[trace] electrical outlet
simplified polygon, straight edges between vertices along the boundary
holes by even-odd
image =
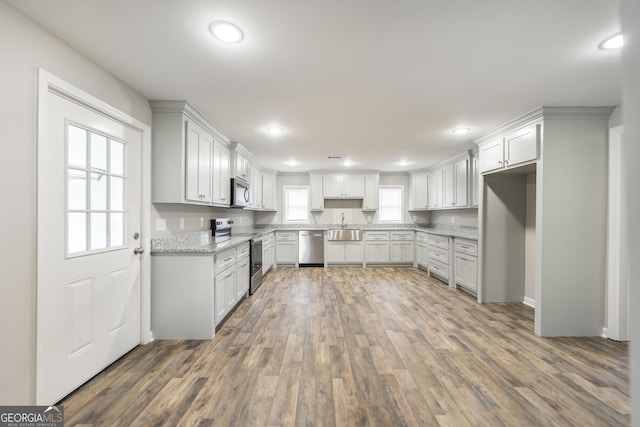
[[[183,230],[185,226],[185,223],[184,218],[180,218],[179,225],[180,223],[180,229]]]
[[[156,220],[155,227],[156,231],[165,231],[166,229],[166,220],[163,218],[156,218]]]

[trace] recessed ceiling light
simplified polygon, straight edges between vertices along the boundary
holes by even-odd
[[[403,160],[395,163],[397,164],[395,165],[400,166],[408,166],[409,164],[409,162],[405,160]]]
[[[232,23],[225,21],[214,21],[210,23],[209,28],[210,33],[216,38],[226,43],[238,43],[244,39],[244,35],[241,29],[236,25]]]
[[[459,128],[455,129],[451,132],[457,135],[460,135],[468,133],[470,130],[470,128]]]
[[[343,164],[343,166],[348,167],[352,166],[354,164],[349,160],[345,160]]]
[[[599,46],[600,49],[605,50],[619,49],[619,48],[623,47],[624,43],[623,35],[622,34],[618,34],[604,40]]]
[[[298,165],[298,161],[297,163],[294,159],[290,160],[284,163],[287,165],[290,166],[296,166]]]
[[[277,135],[283,133],[284,130],[282,128],[278,127],[270,127],[266,129],[270,134]]]

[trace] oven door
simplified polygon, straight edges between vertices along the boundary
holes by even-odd
[[[250,294],[254,293],[262,283],[262,250],[263,246],[262,237],[257,237],[251,240],[250,254],[251,266]]]

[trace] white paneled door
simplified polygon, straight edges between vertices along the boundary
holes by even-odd
[[[140,279],[140,254],[143,250],[140,237],[141,199],[140,173],[142,136],[141,132],[65,93],[48,86],[46,94],[40,93],[40,102],[47,103],[38,110],[46,117],[39,117],[38,168],[37,373],[36,398],[38,404],[47,405],[55,403],[140,343],[141,326]]]

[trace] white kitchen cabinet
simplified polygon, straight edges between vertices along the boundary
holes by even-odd
[[[379,206],[379,174],[365,174],[364,177],[364,182],[365,190],[362,211],[377,211]]]
[[[400,264],[413,264],[414,260],[414,248],[415,232],[402,230],[403,231],[392,231],[389,233],[390,247],[390,262]]]
[[[230,152],[228,148],[216,140],[213,147],[213,188],[212,205],[224,207],[228,207],[230,203]]]
[[[323,177],[323,197],[330,199],[341,199],[346,198],[359,199],[363,199],[365,195],[365,179],[363,174],[325,174]]]
[[[442,168],[438,168],[430,171],[428,177],[428,201],[429,209],[443,209],[443,172]]]
[[[460,286],[475,293],[477,292],[478,282],[477,244],[476,241],[458,238],[454,238],[454,267],[455,283]]]
[[[416,232],[416,265],[425,269],[429,268],[428,267],[428,235],[423,232]]]
[[[468,191],[469,169],[469,158],[464,158],[453,162],[453,177],[454,179],[453,188],[452,207],[459,208],[463,208],[468,207]]]
[[[227,146],[231,141],[196,110],[184,101],[149,101],[153,114],[152,151],[152,203],[176,203],[206,205],[215,204],[215,176],[217,172],[212,153],[216,144]]]
[[[269,211],[277,211],[276,204],[276,174],[269,172],[263,172],[262,177],[262,210]]]
[[[215,325],[219,324],[231,310],[234,307],[237,300],[236,287],[236,268],[234,266],[219,273],[215,276]]]
[[[326,249],[326,264],[362,264],[364,259],[363,252],[363,246],[362,241],[328,241]]]
[[[213,136],[192,120],[185,120],[186,133],[186,186],[185,199],[195,202],[211,203],[212,199],[212,158]]]
[[[250,259],[247,255],[246,257],[239,259],[236,265],[236,287],[237,299],[238,301],[248,294],[250,282],[250,276],[251,268]]]
[[[485,142],[480,145],[480,171],[484,174],[523,165],[537,160],[539,146],[538,139],[538,125],[529,125],[515,131],[489,141]]]
[[[262,175],[261,171],[254,166],[250,166],[249,171],[249,182],[250,188],[249,192],[250,196],[250,203],[249,210],[262,210]]]
[[[379,264],[390,263],[389,231],[365,231],[365,258],[367,264]]]
[[[478,154],[479,153],[475,152],[472,158],[471,165],[471,207],[478,207],[479,203],[480,183],[480,178],[479,161]]]
[[[418,173],[410,174],[410,181],[409,185],[410,187],[409,210],[415,211],[420,210],[427,210],[429,207],[428,192],[429,194],[428,183],[428,172],[422,172]]]
[[[324,211],[323,185],[323,176],[319,174],[310,174],[310,211]]]
[[[428,245],[428,271],[430,275],[434,275],[445,281],[448,285],[453,286],[453,281],[450,281],[451,275],[451,261],[450,240],[448,236],[432,234],[429,234],[427,239]]]
[[[447,164],[442,169],[442,208],[449,208],[454,207],[455,203],[454,199],[455,197],[455,173],[453,164]]]
[[[276,231],[275,236],[275,265],[297,265],[298,261],[298,231]]]
[[[274,266],[275,260],[275,233],[271,232],[263,235],[263,239],[262,270],[262,274],[265,275]]]
[[[250,166],[249,161],[245,155],[236,149],[234,152],[234,159],[233,163],[234,167],[233,170],[233,177],[249,183],[250,177]]]

